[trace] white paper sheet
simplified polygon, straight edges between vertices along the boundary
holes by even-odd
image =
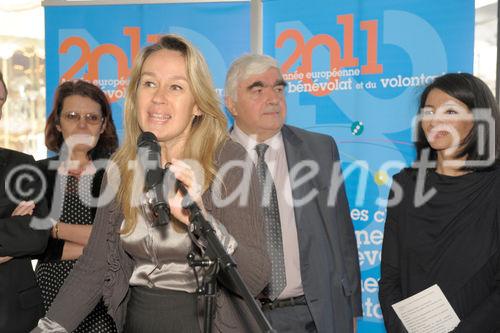
[[[454,329],[460,322],[458,317],[438,285],[436,284],[412,296],[392,305],[393,308],[409,333],[447,333]]]

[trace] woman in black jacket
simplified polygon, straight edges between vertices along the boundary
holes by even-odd
[[[41,253],[47,244],[48,230],[31,228],[32,215],[41,218],[47,214],[46,202],[40,196],[42,188],[42,183],[39,176],[35,171],[35,162],[32,156],[8,149],[0,148],[0,332],[21,333],[27,332],[35,326],[38,319],[42,314],[42,302],[39,289],[36,282],[31,263],[30,256]],[[0,71],[0,119],[1,117],[2,109],[7,97],[7,88]]]
[[[435,79],[422,93],[417,125],[417,161],[413,168],[405,169],[395,176],[388,206],[382,254],[379,296],[387,332],[407,332],[391,306],[437,283],[461,321],[453,332],[500,332],[500,170],[499,166],[500,126],[498,106],[492,94],[484,82],[469,74],[445,74]]]

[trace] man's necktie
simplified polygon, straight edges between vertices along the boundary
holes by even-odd
[[[271,300],[276,299],[286,286],[286,279],[283,250],[283,245],[281,229],[280,218],[276,189],[270,172],[264,158],[265,153],[269,146],[266,144],[258,144],[255,148],[257,153],[258,159],[256,167],[258,176],[262,189],[262,198],[267,250],[272,264],[272,276],[270,284],[266,288],[263,293]]]

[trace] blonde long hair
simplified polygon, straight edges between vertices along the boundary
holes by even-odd
[[[137,222],[137,216],[139,209],[134,203],[137,199],[132,194],[139,192],[133,178],[134,171],[129,166],[129,161],[136,161],[137,149],[137,140],[142,131],[139,126],[137,115],[137,91],[144,62],[152,54],[163,49],[177,51],[183,55],[186,61],[188,81],[196,103],[202,115],[194,118],[182,158],[198,161],[202,167],[205,175],[203,187],[205,191],[212,183],[216,176],[215,153],[218,147],[227,140],[227,120],[220,107],[219,99],[216,93],[208,67],[203,56],[189,41],[178,35],[169,34],[161,37],[158,42],[143,48],[137,58],[132,70],[126,96],[124,115],[124,142],[112,159],[118,167],[121,175],[121,182],[118,189],[117,199],[121,206],[124,214],[125,222],[121,232],[125,234],[132,232]]]

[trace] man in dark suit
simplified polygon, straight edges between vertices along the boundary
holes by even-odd
[[[273,58],[262,55],[244,55],[232,64],[226,77],[225,102],[235,121],[230,137],[245,147],[256,165],[263,190],[263,209],[265,218],[268,250],[272,264],[272,281],[259,297],[264,312],[277,332],[324,332],[343,333],[356,331],[356,317],[362,316],[360,276],[357,247],[339,163],[339,154],[334,140],[329,136],[307,131],[284,124],[286,113],[285,89],[286,85],[277,63]]]
[[[33,172],[34,160],[32,156],[10,150],[0,148],[0,306],[0,332],[7,333],[27,332],[36,326],[38,318],[43,314],[41,294],[36,283],[30,256],[41,253],[45,248],[49,235],[49,230],[35,230],[30,227],[31,216],[47,216],[46,204],[43,200],[35,204],[32,200],[40,193],[41,187],[40,178]],[[0,73],[0,114],[7,95],[7,90]]]

